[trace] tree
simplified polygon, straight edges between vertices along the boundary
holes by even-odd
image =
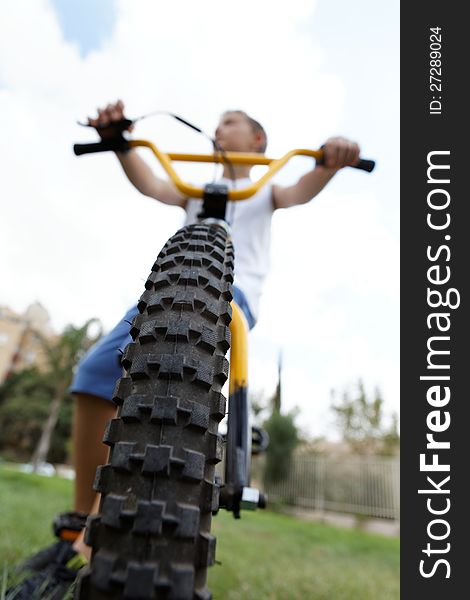
[[[274,393],[271,399],[271,416],[265,421],[264,426],[269,436],[270,440],[266,456],[265,479],[268,482],[275,482],[281,480],[287,475],[289,471],[292,453],[299,441],[298,431],[294,421],[296,414],[296,410],[284,415],[281,412],[282,398],[282,358],[280,354],[278,365],[278,382]]]
[[[353,451],[359,454],[395,453],[399,445],[398,418],[395,413],[392,418],[392,423],[389,428],[384,424],[383,401],[380,391],[377,387],[372,398],[367,398],[363,381],[359,380],[356,394],[352,398],[348,392],[343,392],[341,402],[335,403],[336,393],[332,389],[332,409],[335,414],[338,427],[343,439]]]
[[[399,422],[397,413],[394,412],[392,415],[392,421],[389,430],[384,434],[383,439],[383,443],[382,454],[387,455],[395,455],[399,449],[400,445],[400,438],[398,424]]]
[[[0,438],[0,448],[15,460],[27,460],[30,456],[40,437],[42,425],[47,418],[51,395],[53,394],[53,389],[45,374],[40,372],[35,366],[18,372],[13,372],[0,388],[0,430],[2,434]]]
[[[274,482],[282,480],[288,474],[290,466],[292,453],[299,441],[297,428],[294,422],[295,413],[291,413],[283,415],[279,412],[273,412],[269,419],[265,422],[264,426],[269,436],[270,440],[266,456],[265,480],[269,482]]]
[[[94,344],[101,335],[101,327],[97,336],[91,337],[87,334],[92,323],[99,322],[95,319],[90,319],[83,326],[79,327],[68,325],[63,332],[56,340],[52,341],[42,338],[42,343],[47,359],[47,367],[45,375],[51,387],[52,391],[48,416],[44,424],[40,438],[32,458],[33,470],[36,471],[41,463],[45,461],[50,448],[52,435],[57,423],[62,403],[72,380],[74,367],[89,347]]]
[[[270,415],[270,399],[263,390],[254,390],[249,389],[249,405],[251,409],[253,424],[261,427],[263,423],[266,418],[266,415]]]

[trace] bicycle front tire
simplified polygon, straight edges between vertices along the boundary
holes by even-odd
[[[220,391],[228,376],[228,362],[225,357],[230,345],[231,307],[234,259],[232,245],[225,229],[201,223],[184,227],[170,239],[161,251],[146,283],[146,289],[138,304],[140,314],[133,320],[131,334],[134,341],[127,346],[122,357],[125,374],[117,383],[113,400],[119,405],[117,417],[109,422],[103,440],[110,448],[109,463],[98,468],[94,487],[101,495],[99,514],[88,517],[85,542],[92,547],[91,564],[84,568],[79,581],[78,596],[81,600],[128,599],[152,599],[207,600],[212,597],[206,586],[207,569],[215,560],[215,537],[210,534],[212,512],[218,508],[218,488],[215,483],[215,465],[221,458],[222,442],[217,426],[226,413],[226,400]]]

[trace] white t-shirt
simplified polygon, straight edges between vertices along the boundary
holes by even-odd
[[[231,226],[233,243],[235,252],[235,261],[234,284],[244,292],[250,309],[254,317],[258,319],[259,304],[264,280],[268,271],[270,262],[271,219],[274,209],[272,201],[272,185],[265,185],[253,196],[247,200],[227,202],[226,219]],[[186,206],[186,217],[184,225],[196,223],[198,214],[202,209],[202,200],[189,199]],[[226,178],[222,178],[216,182],[226,184],[230,188],[242,189],[249,186],[253,182],[248,178],[237,179],[234,186],[232,181]]]

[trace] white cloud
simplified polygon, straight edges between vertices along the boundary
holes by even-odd
[[[221,112],[228,107],[241,107],[262,121],[270,136],[269,154],[278,155],[293,147],[315,147],[336,130],[344,115],[345,86],[325,66],[325,54],[302,25],[315,10],[316,1],[290,0],[289,4],[240,0],[236,5],[211,1],[159,3],[148,0],[120,0],[115,34],[98,50],[81,59],[77,46],[64,42],[56,17],[47,0],[3,1],[0,28],[0,100],[4,143],[1,147],[3,216],[0,222],[2,302],[20,311],[37,298],[49,309],[57,329],[68,322],[82,323],[91,316],[99,316],[109,329],[141,292],[142,284],[159,249],[182,222],[183,211],[143,198],[127,183],[114,156],[103,155],[75,158],[70,147],[74,141],[93,140],[93,132],[77,127],[74,120],[94,112],[95,107],[119,97],[124,98],[131,116],[164,107],[185,116],[210,132]],[[392,313],[383,319],[384,338],[396,336],[398,285],[397,242],[380,221],[379,199],[366,175],[341,173],[340,177],[350,182],[351,193],[337,193],[333,185],[310,205],[276,214],[273,229],[273,269],[268,281],[259,324],[252,335],[254,369],[262,348],[284,345],[291,361],[299,361],[297,382],[301,381],[307,393],[300,394],[300,384],[286,383],[287,404],[300,404],[313,431],[316,421],[308,400],[297,401],[295,397],[318,398],[333,384],[355,376],[350,357],[362,343],[363,362],[356,369],[382,386],[388,399],[397,391],[390,376],[398,359],[396,349],[379,348],[372,324],[361,323],[371,313],[377,322],[384,316],[380,306]],[[154,139],[165,150],[209,151],[205,139],[162,117],[141,123],[135,135]],[[280,182],[291,181],[311,166],[311,162],[298,160],[277,178]],[[186,166],[179,170],[187,178],[212,176],[212,169]],[[317,355],[322,357],[320,373],[308,365]]]
[[[303,416],[314,432],[321,433],[328,431],[329,423],[324,415],[329,407],[329,389],[341,390],[362,377],[369,388],[379,385],[384,396],[386,411],[399,410],[398,332],[399,328],[399,244],[380,222],[377,199],[370,193],[333,194],[327,191],[306,206],[278,212],[273,229],[272,269],[262,301],[260,321],[252,335],[253,346],[261,351],[268,347],[284,348],[287,364],[296,364],[307,380],[304,390],[295,381],[285,387],[289,406],[297,396],[304,412]],[[296,381],[306,379],[298,374]]]

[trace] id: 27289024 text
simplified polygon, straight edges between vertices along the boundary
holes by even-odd
[[[442,27],[431,27],[429,31],[429,89],[431,93],[431,98],[429,104],[429,114],[434,115],[440,115],[442,111],[442,51]]]

